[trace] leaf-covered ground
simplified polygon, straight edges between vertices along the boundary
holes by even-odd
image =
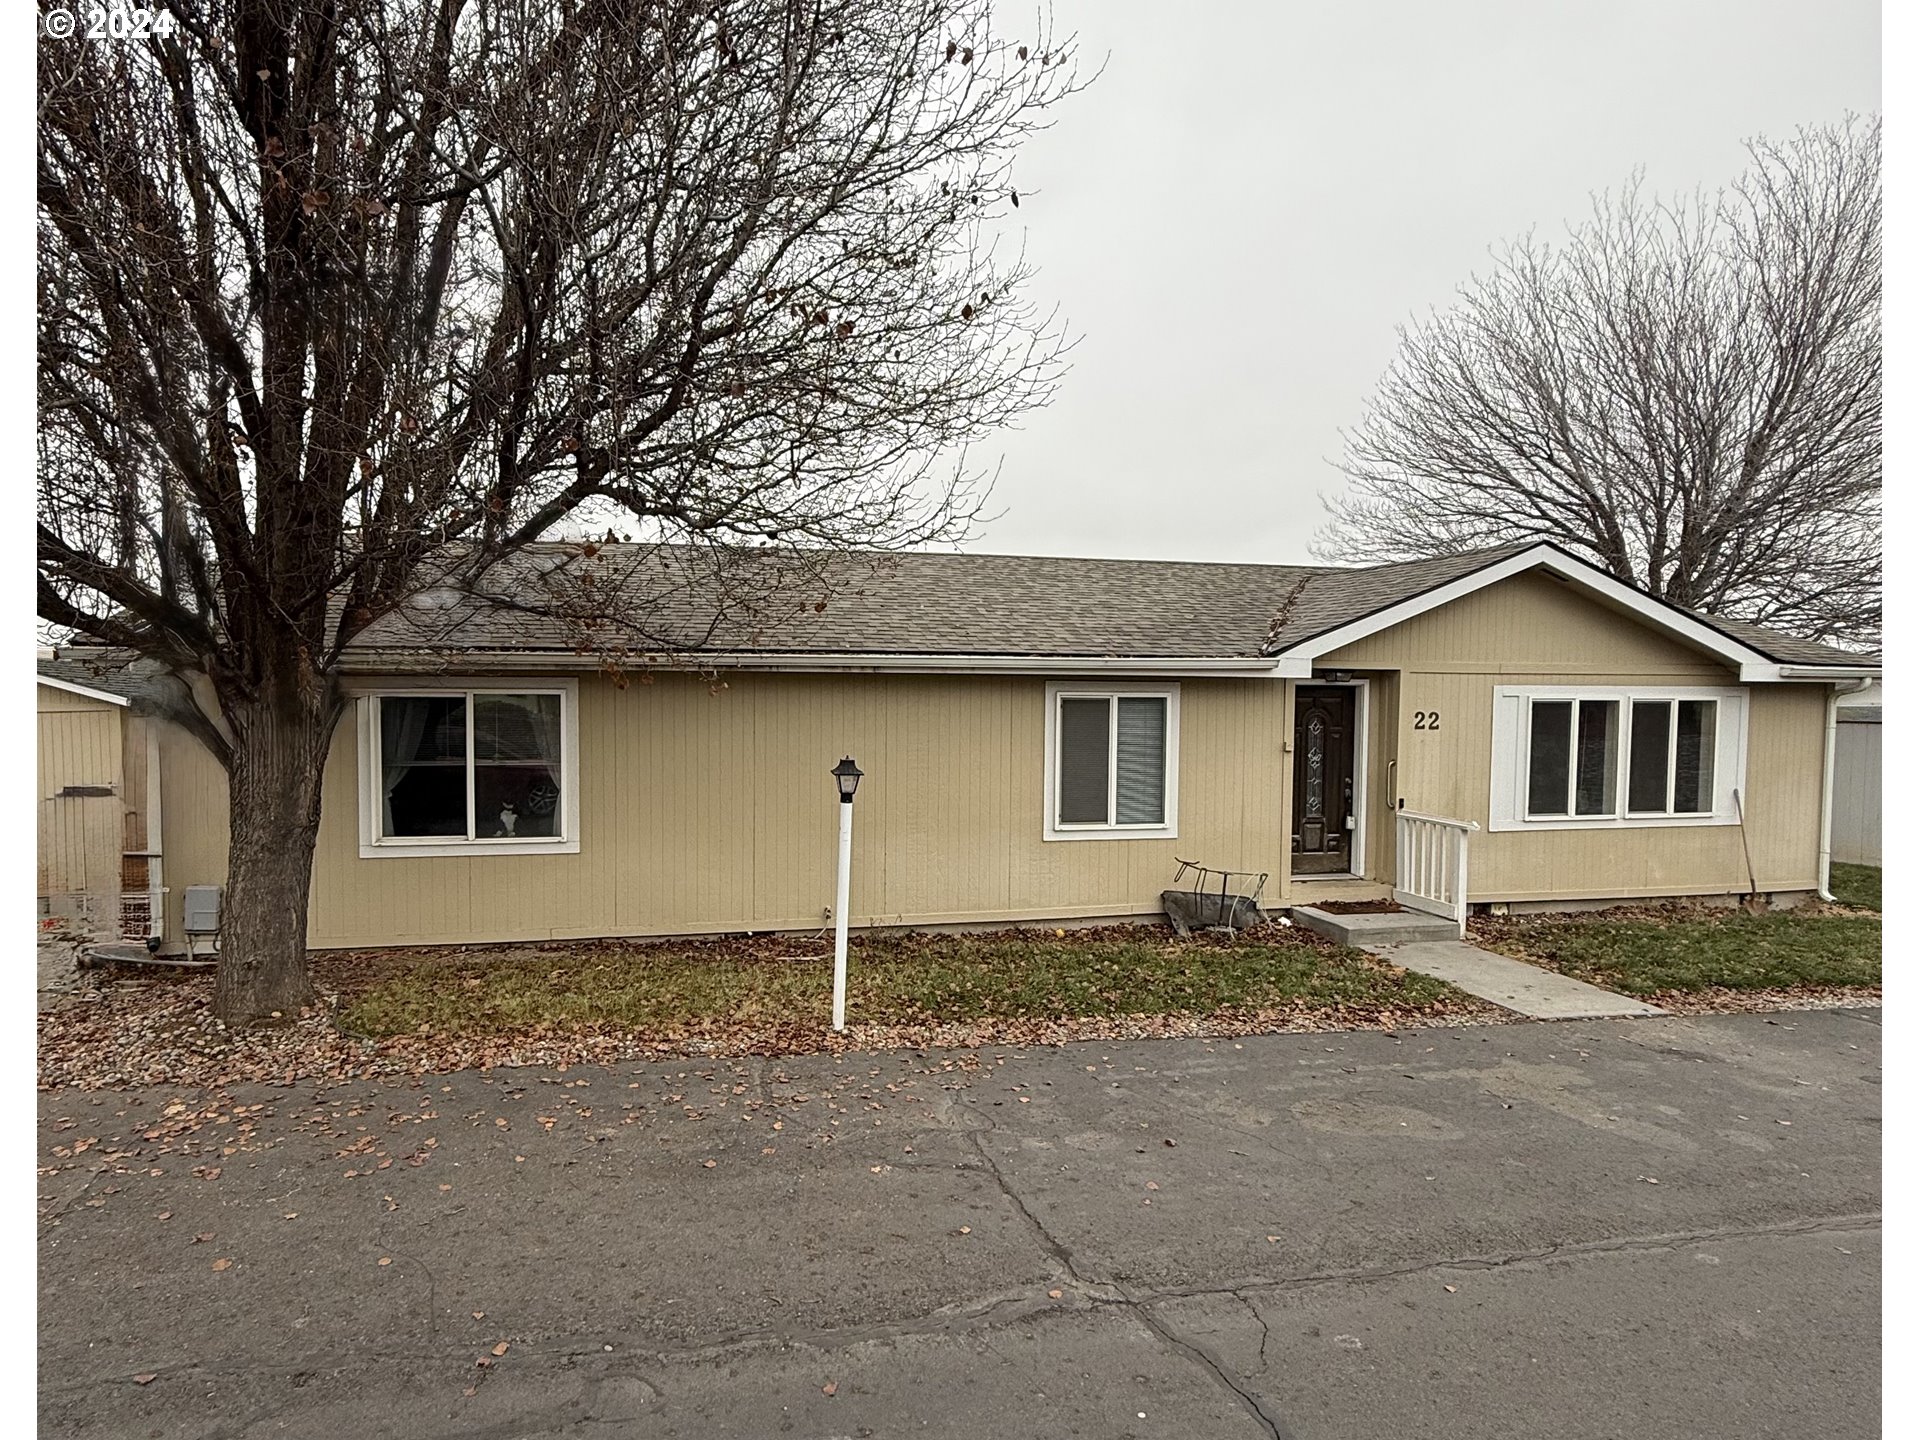
[[[1161,927],[1111,927],[1095,931],[859,936],[849,951],[849,1029],[840,1037],[828,1032],[832,950],[824,938],[767,937],[664,942],[583,942],[321,954],[315,958],[323,1005],[279,1028],[232,1034],[212,1018],[207,975],[100,974],[91,987],[56,999],[40,1018],[40,1071],[42,1087],[302,1081],[515,1064],[607,1062],[672,1055],[721,1056],[924,1046],[945,1047],[1473,1022],[1503,1018],[1502,1012],[1435,980],[1279,926],[1254,936],[1178,939]]]
[[[1825,907],[1757,915],[1735,910],[1677,904],[1626,908],[1581,914],[1480,918],[1470,923],[1472,942],[1609,989],[1643,998],[1669,1009],[1752,1008],[1803,1000],[1877,1001],[1881,982],[1881,929],[1879,916]]]

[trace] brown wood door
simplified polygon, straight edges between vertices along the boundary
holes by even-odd
[[[1296,689],[1295,710],[1292,837],[1292,871],[1295,875],[1345,873],[1353,868],[1351,853],[1354,788],[1354,736],[1355,692],[1351,687],[1301,686]]]

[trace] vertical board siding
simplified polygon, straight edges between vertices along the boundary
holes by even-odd
[[[1470,842],[1470,896],[1474,901],[1746,892],[1750,884],[1741,826],[1697,826],[1491,832],[1492,696],[1496,685],[1736,685],[1729,668],[1543,575],[1519,575],[1346,647],[1318,662],[1327,667],[1399,671],[1391,746],[1398,759],[1398,789],[1408,809],[1482,825]],[[1750,685],[1744,840],[1761,890],[1810,890],[1817,882],[1825,690],[1815,685]],[[1439,730],[1411,728],[1418,711],[1439,711]],[[1376,874],[1391,874],[1391,856],[1376,853]]]
[[[588,677],[579,686],[581,851],[570,855],[359,858],[357,725],[351,711],[336,735],[327,770],[310,918],[313,944],[330,947],[823,927],[832,895],[837,806],[829,770],[846,753],[866,771],[856,803],[851,922],[856,925],[1006,921],[1155,912],[1181,855],[1218,867],[1270,871],[1275,898],[1284,851],[1285,686],[1270,680],[1196,680],[1181,684],[1179,839],[1043,841],[1045,680],[1027,677],[774,675],[745,673],[716,685],[675,673],[625,685]],[[180,887],[224,878],[224,785],[197,742],[175,730],[166,742],[169,907],[177,922]],[[175,800],[190,785],[199,802]]]
[[[225,884],[228,850],[227,780],[223,767],[196,737],[176,725],[150,718],[159,736],[161,835],[164,880],[168,891],[165,897],[164,944],[169,951],[178,950],[183,934],[184,889],[191,884]]]
[[[37,686],[37,893],[49,912],[87,915],[100,927],[117,928],[125,812],[122,767],[122,708],[47,686]],[[95,797],[60,793],[70,787],[107,787],[112,793]]]
[[[1832,817],[1832,855],[1836,861],[1877,866],[1881,863],[1881,758],[1882,730],[1880,722],[1849,722],[1843,707],[1836,733],[1835,758],[1835,789]]]

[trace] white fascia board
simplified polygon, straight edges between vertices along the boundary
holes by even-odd
[[[1165,677],[1221,675],[1273,677],[1281,673],[1271,656],[1177,657],[1007,656],[995,655],[945,656],[846,653],[820,655],[682,652],[631,657],[625,668],[636,670],[698,671],[723,669],[799,673],[884,673],[1064,675],[1113,674]],[[570,652],[474,652],[405,656],[387,653],[351,660],[352,671],[388,675],[409,673],[450,675],[496,671],[545,672],[603,669],[601,656]]]
[[[1779,679],[1778,667],[1758,652],[1672,606],[1642,594],[1612,576],[1543,542],[1488,566],[1344,626],[1289,647],[1276,657],[1284,668],[1305,664],[1310,675],[1314,660],[1375,633],[1452,602],[1512,576],[1537,569],[1547,570],[1630,612],[1657,628],[1706,650],[1741,670],[1741,679]],[[1291,667],[1280,673],[1297,673]]]
[[[39,674],[37,680],[39,684],[92,699],[123,707],[128,706],[130,702],[126,697],[80,685],[76,683]]]

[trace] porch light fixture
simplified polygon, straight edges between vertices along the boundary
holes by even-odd
[[[851,757],[844,757],[832,771],[842,803],[851,804],[860,780],[864,773],[857,766]]]
[[[838,853],[835,903],[834,907],[835,939],[831,1029],[835,1032],[844,1032],[847,973],[847,918],[850,890],[852,803],[863,773],[850,756],[842,759],[832,770],[839,798]]]
[[[1350,683],[1353,677],[1351,670],[1330,670],[1319,672],[1319,678],[1327,682],[1335,684],[1343,684]]]

